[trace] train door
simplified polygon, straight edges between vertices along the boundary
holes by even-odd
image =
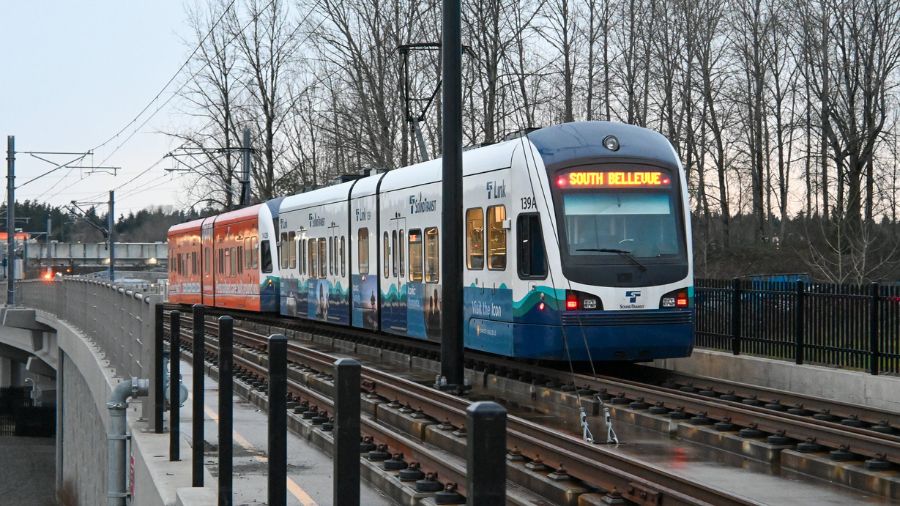
[[[406,239],[406,218],[397,214],[388,220],[388,226],[383,233],[383,263],[382,267],[384,278],[382,289],[387,295],[382,302],[383,316],[383,328],[388,331],[396,333],[406,333],[408,307],[407,293],[408,289],[407,280]]]
[[[213,225],[216,218],[212,217],[203,221],[201,228],[201,260],[202,266],[201,273],[201,281],[202,303],[207,306],[215,306],[215,263],[213,232]]]
[[[352,211],[351,215],[352,225],[348,239],[350,256],[350,267],[352,274],[352,325],[359,328],[376,329],[378,320],[378,299],[377,295],[379,270],[377,262],[378,256],[378,243],[376,235],[376,225],[374,209],[376,200],[374,196],[367,196],[361,198],[353,199],[351,203]]]

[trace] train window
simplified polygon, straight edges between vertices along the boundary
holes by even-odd
[[[286,249],[288,249],[289,260],[289,264],[288,268],[295,269],[297,265],[297,252],[296,235],[293,231],[288,233],[288,240],[286,244]]]
[[[315,239],[309,239],[308,242],[308,273],[311,278],[317,277],[317,244]]]
[[[209,248],[203,248],[203,271],[205,275],[209,275],[211,269],[210,265],[211,261],[211,252]]]
[[[429,283],[437,283],[439,280],[440,265],[439,252],[439,233],[436,227],[425,228],[425,281]]]
[[[224,248],[224,253],[225,263],[228,267],[223,266],[223,274],[228,275],[232,274],[231,273],[230,271],[230,248]]]
[[[250,246],[251,254],[251,269],[258,269],[258,248],[257,250],[258,242],[255,236],[251,238],[251,248]]]
[[[400,246],[398,250],[399,260],[399,271],[400,277],[405,277],[405,269],[404,265],[405,263],[403,243],[404,245],[404,232],[402,228],[399,232],[399,236],[398,243]]]
[[[306,246],[307,242],[306,239],[300,239],[298,246],[299,250],[298,255],[298,274],[305,274],[307,264],[306,263]]]
[[[230,262],[231,270],[231,275],[235,275],[239,273],[239,265],[237,251],[235,247],[230,248],[231,256]]]
[[[389,268],[390,262],[390,250],[389,235],[385,230],[383,238],[383,251],[384,251],[382,260],[383,264],[384,273],[384,277],[388,278],[390,274]]]
[[[340,238],[340,268],[341,272],[340,274],[343,278],[346,274],[345,239],[343,235]]]
[[[318,244],[319,268],[318,270],[320,279],[326,279],[327,267],[326,265],[327,261],[327,251],[326,240],[323,238],[318,238]]]
[[[280,239],[277,245],[277,249],[279,257],[279,266],[282,270],[287,268],[287,256],[284,252],[285,246],[287,239],[287,233],[283,231],[280,235]]]
[[[332,255],[333,249],[332,245],[333,241],[331,237],[329,237],[328,240],[328,260],[329,274],[333,274],[333,260]]]
[[[192,252],[191,255],[191,262],[192,270],[191,274],[194,275],[198,275],[200,272],[198,262],[198,257],[196,252]]]
[[[408,234],[409,248],[408,256],[409,266],[409,280],[412,282],[421,282],[423,278],[422,249],[422,238],[420,229],[411,229]]]
[[[479,207],[466,210],[466,236],[467,268],[470,270],[482,270],[484,266],[484,213],[483,209]]]
[[[243,239],[243,250],[244,254],[242,258],[246,269],[248,270],[252,268],[251,249],[250,244],[250,238],[248,237]]]
[[[394,277],[398,277],[398,262],[400,257],[397,246],[397,230],[393,230],[391,235],[392,237],[391,244],[391,248],[395,253],[392,259],[392,272]]]
[[[220,248],[218,250],[218,261],[217,270],[218,274],[223,275],[224,275],[224,249]]]
[[[368,228],[361,228],[358,232],[358,240],[357,244],[358,248],[358,270],[360,275],[367,275],[369,272],[369,248],[368,241],[369,239]]]
[[[517,239],[518,243],[517,256],[518,271],[520,279],[546,279],[548,269],[546,252],[542,234],[539,214],[535,213],[519,214],[517,222]]]
[[[244,256],[243,245],[239,245],[237,248],[237,253],[235,258],[237,266],[237,273],[243,273],[244,267]]]
[[[271,273],[273,270],[273,264],[271,248],[269,240],[264,240],[260,243],[261,271],[264,273]]]
[[[507,232],[503,225],[506,218],[506,211],[503,205],[497,206],[492,206],[487,208],[488,234],[488,268],[491,270],[505,270],[506,266],[506,254]]]

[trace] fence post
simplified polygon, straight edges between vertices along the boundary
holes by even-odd
[[[334,439],[335,445],[333,466],[333,501],[336,506],[358,506],[360,502],[360,384],[361,367],[358,361],[348,358],[342,358],[335,361],[335,404],[335,416]]]
[[[192,449],[192,487],[204,487],[204,448],[205,444],[204,431],[204,410],[205,398],[204,394],[205,378],[204,360],[205,356],[205,313],[203,304],[195,304],[191,307],[193,311],[192,354],[192,387],[193,393],[192,416],[192,438],[194,443]]]
[[[231,506],[233,502],[232,484],[233,480],[233,434],[233,378],[232,374],[233,358],[233,319],[229,316],[220,316],[218,320],[219,326],[219,383],[218,406],[219,416],[218,447],[219,468],[218,485],[219,506]]]
[[[740,278],[734,278],[732,282],[732,327],[731,331],[732,337],[732,351],[734,355],[739,355],[741,351],[741,299]]]
[[[879,345],[879,317],[880,295],[880,285],[876,282],[871,282],[870,311],[870,374],[875,375],[879,375],[879,362],[880,358]]]
[[[287,463],[287,406],[286,402],[287,390],[287,338],[279,333],[269,336],[268,352],[268,405],[269,409],[268,424],[268,455],[269,459],[268,474],[268,506],[286,506],[287,473],[286,469]]]
[[[164,347],[164,307],[162,303],[157,303],[154,307],[154,355],[153,359],[154,375],[153,395],[154,409],[154,432],[158,434],[163,433],[164,428],[163,424],[164,410],[164,377],[166,373],[163,363]]]
[[[804,362],[805,348],[804,322],[805,314],[805,286],[803,280],[797,280],[796,285],[795,326],[795,363],[801,366]]]
[[[466,488],[468,505],[504,505],[506,501],[506,410],[499,404],[489,401],[482,401],[471,404],[466,410],[467,426],[467,484]]]
[[[180,383],[180,311],[170,311],[170,353],[169,366],[170,370],[169,383],[170,429],[170,461],[180,461],[180,401],[180,393],[179,389]]]

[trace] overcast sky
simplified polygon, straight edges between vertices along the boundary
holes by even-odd
[[[103,143],[131,121],[144,108],[182,64],[190,51],[182,40],[188,35],[183,0],[3,0],[0,4],[2,62],[0,66],[0,131],[4,163],[7,135],[16,135],[16,151],[87,151]],[[175,98],[143,127],[136,128],[184,82],[179,78],[138,122],[87,158],[82,165],[101,164],[122,167],[118,175],[88,174],[79,169],[64,169],[17,189],[17,200],[38,199],[57,205],[76,200],[108,200],[108,191],[122,185],[157,161],[175,145],[162,131],[171,131],[184,121]],[[138,179],[117,190],[117,214],[154,205],[184,205],[181,188],[186,178],[175,179],[162,169],[173,166],[168,159]],[[16,159],[17,186],[53,167],[22,152]],[[6,165],[2,169],[5,202]],[[63,156],[52,156],[59,162],[69,161]],[[135,135],[114,152],[136,130]]]

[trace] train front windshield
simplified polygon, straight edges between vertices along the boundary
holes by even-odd
[[[681,202],[677,182],[668,171],[641,168],[620,170],[578,170],[565,172],[556,176],[555,186],[557,207],[563,226],[560,231],[564,268],[569,279],[583,283],[607,286],[636,286],[669,283],[685,277],[687,273],[687,262]]]
[[[596,255],[617,256],[622,251],[639,258],[654,258],[679,255],[678,224],[672,208],[671,196],[665,193],[630,193],[603,191],[581,191],[563,195],[567,245],[569,253],[576,256],[591,256]]]

